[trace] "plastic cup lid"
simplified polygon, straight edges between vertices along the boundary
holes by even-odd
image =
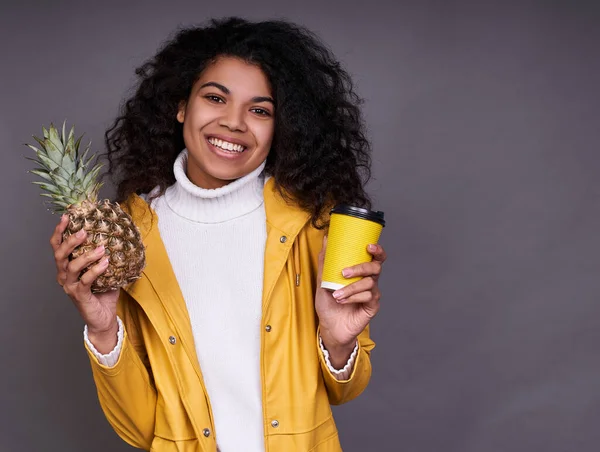
[[[352,216],[372,221],[380,224],[385,228],[384,211],[374,211],[367,209],[359,207],[342,204],[336,206],[331,210],[331,214],[340,214]]]

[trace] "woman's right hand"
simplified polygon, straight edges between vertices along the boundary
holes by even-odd
[[[54,253],[57,270],[57,280],[65,292],[72,300],[88,327],[88,338],[101,354],[109,353],[117,345],[117,335],[118,327],[116,311],[119,289],[97,294],[91,292],[91,284],[108,268],[108,259],[102,246],[69,261],[69,256],[77,246],[85,242],[87,234],[82,230],[63,241],[63,234],[68,224],[68,215],[63,215],[50,240]],[[92,264],[94,264],[82,276],[81,271]]]

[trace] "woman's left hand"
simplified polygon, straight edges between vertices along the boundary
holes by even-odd
[[[381,245],[369,245],[367,250],[373,257],[372,261],[354,266],[343,270],[343,275],[348,278],[362,276],[362,279],[334,292],[320,288],[324,258],[328,237],[324,237],[322,250],[319,256],[319,263],[315,301],[315,308],[319,318],[320,334],[326,349],[331,353],[337,350],[344,355],[353,349],[358,335],[362,332],[379,310],[381,294],[378,285],[378,281],[383,263],[386,259],[386,253]]]

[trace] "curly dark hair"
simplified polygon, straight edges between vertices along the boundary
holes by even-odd
[[[371,208],[371,200],[363,187],[370,178],[371,152],[359,106],[363,102],[355,92],[349,75],[331,53],[312,32],[301,26],[280,20],[252,22],[233,17],[219,20],[212,19],[207,26],[180,29],[154,56],[135,71],[139,81],[135,94],[122,105],[121,113],[105,134],[109,167],[108,172],[117,188],[117,202],[123,202],[133,193],[148,193],[158,186],[159,190],[152,197],[160,196],[176,180],[172,169],[175,160],[184,147],[182,124],[175,120],[179,104],[190,96],[193,85],[204,69],[221,56],[236,57],[260,67],[270,81],[275,102],[275,129],[271,149],[267,158],[265,171],[274,177],[277,189],[288,201],[292,201],[311,214],[312,224],[320,229],[327,224],[322,221],[327,208],[335,204],[345,203]]]

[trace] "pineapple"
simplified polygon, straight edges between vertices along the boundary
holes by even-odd
[[[84,153],[80,156],[79,148],[82,136],[75,140],[73,126],[67,137],[63,122],[62,134],[51,124],[49,129],[43,128],[43,139],[33,136],[41,148],[26,144],[36,152],[37,158],[29,158],[41,167],[29,171],[45,180],[32,182],[47,192],[41,195],[50,199],[54,213],[68,213],[69,223],[63,235],[63,240],[83,228],[87,231],[86,241],[77,247],[68,258],[73,259],[101,245],[105,246],[106,253],[109,258],[109,265],[105,272],[96,279],[91,288],[94,293],[104,292],[124,286],[138,279],[145,265],[145,252],[140,233],[129,215],[121,209],[118,203],[112,203],[107,199],[98,201],[98,192],[103,183],[96,181],[103,164],[96,164],[93,168],[87,169],[95,155],[86,160],[91,143],[87,147]]]

